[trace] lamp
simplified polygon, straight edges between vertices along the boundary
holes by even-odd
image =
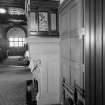
[[[6,13],[6,9],[2,8],[0,8],[0,12],[1,14],[5,14]]]

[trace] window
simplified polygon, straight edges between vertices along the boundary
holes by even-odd
[[[46,12],[39,12],[39,31],[48,31],[48,13]]]
[[[10,37],[9,40],[9,46],[12,47],[23,47],[25,43],[25,38],[21,37]]]
[[[56,17],[56,13],[52,13],[51,16],[51,31],[56,31],[56,20],[57,22]]]
[[[29,30],[28,30],[30,35],[42,35],[40,36],[47,35],[59,35],[58,30],[58,26],[57,28],[58,24],[58,16],[56,11],[52,12],[54,11],[47,12],[49,11],[38,11],[34,12],[31,12],[30,14],[29,23],[28,21]]]

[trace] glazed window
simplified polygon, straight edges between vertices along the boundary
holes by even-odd
[[[56,17],[56,13],[52,13],[51,16],[51,31],[56,31],[56,21],[57,21]]]
[[[9,40],[9,47],[23,47],[25,43],[25,38],[21,37],[10,37]]]
[[[39,12],[39,23],[38,21],[39,25],[39,31],[48,31],[48,13],[46,12]]]

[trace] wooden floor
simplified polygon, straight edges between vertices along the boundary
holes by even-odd
[[[21,59],[21,56],[8,56],[8,58],[3,61],[2,64],[5,65],[17,65],[17,62],[20,57]]]
[[[1,64],[0,69],[0,105],[26,105],[26,80],[30,80],[32,78],[32,74],[31,74],[30,70],[25,70],[24,67],[12,66],[2,66]]]
[[[27,86],[26,82],[27,80],[31,80],[32,78],[32,74],[30,70],[28,68],[26,71],[24,66],[19,66],[15,65],[17,64],[17,59],[20,57],[8,57],[8,59],[7,59],[1,64],[0,65],[0,105],[26,105],[27,100],[26,95],[26,84]]]

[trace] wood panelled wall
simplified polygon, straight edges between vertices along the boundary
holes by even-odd
[[[85,100],[86,105],[105,105],[105,28],[105,0],[85,0],[85,37],[85,45],[84,43],[85,49],[85,80],[86,98],[85,96],[86,102]],[[68,27],[68,22],[65,22],[69,19],[67,18],[72,19],[68,16],[67,12],[67,10],[63,8],[65,11],[64,20],[64,22],[62,18],[63,24],[63,28],[60,28],[61,39],[62,49],[65,49],[61,51],[61,64],[63,64],[61,68],[63,71],[62,76],[64,76],[68,79],[71,78],[68,71],[72,71],[72,69],[73,65],[70,66],[68,62],[72,62],[73,61],[67,60],[67,51],[71,53],[72,51],[69,49],[72,44],[70,37],[67,37],[70,35],[71,37],[71,35],[70,31],[68,31],[69,25]],[[59,26],[62,27],[62,25]],[[65,47],[66,45],[67,49]],[[66,65],[67,63],[68,65],[68,66]],[[62,14],[61,16],[63,16]],[[69,32],[70,34],[68,34]],[[67,9],[67,6],[66,7]],[[75,18],[74,19],[75,21]],[[73,26],[72,27],[73,29]],[[67,44],[68,43],[70,44]],[[70,58],[70,55],[69,56]],[[66,68],[63,68],[64,67]]]
[[[75,88],[75,83],[81,89],[85,89],[84,80],[85,67],[84,62],[84,36],[82,32],[81,34],[81,29],[82,31],[84,21],[83,16],[83,7],[82,5],[83,1],[81,0],[65,0],[63,4],[61,4],[61,6],[59,10],[59,14],[60,22],[59,20],[60,26],[60,39],[61,59],[61,77],[63,80],[64,78],[68,85],[69,85],[74,88]],[[71,89],[70,91],[72,91]],[[73,93],[74,95],[74,92]]]

